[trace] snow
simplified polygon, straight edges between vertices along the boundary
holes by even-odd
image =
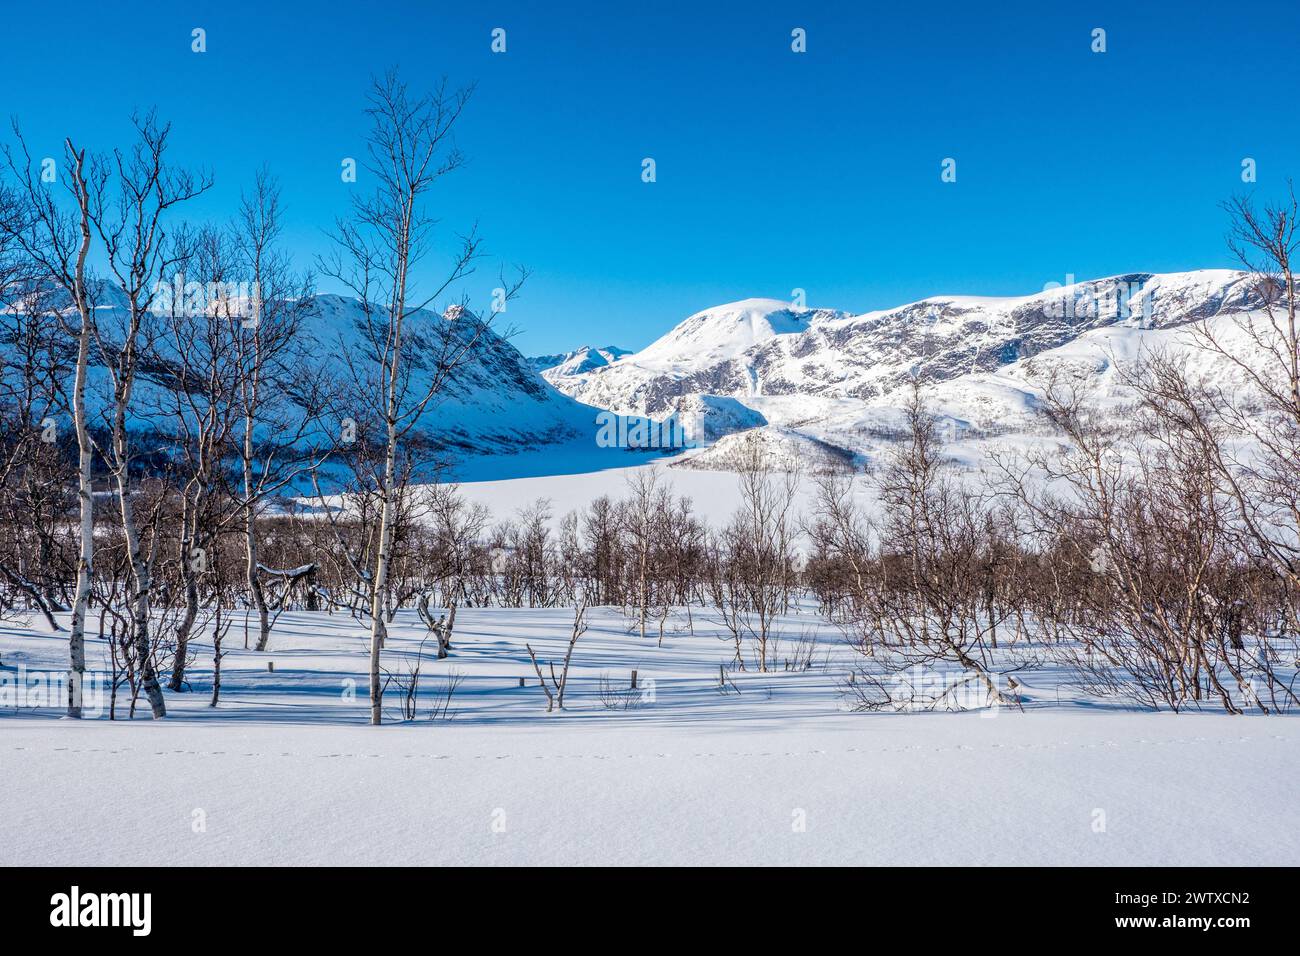
[[[690,495],[697,509],[717,525],[735,510],[735,477],[725,472],[732,448],[752,428],[758,428],[778,468],[825,457],[825,453],[870,466],[892,447],[903,421],[901,406],[907,394],[897,388],[866,398],[826,391],[810,381],[807,391],[776,394],[723,396],[695,392],[671,401],[702,420],[709,445],[677,458],[596,448],[583,440],[534,454],[466,458],[457,473],[467,494],[503,515],[539,497],[550,498],[556,515],[585,507],[598,495],[622,496],[629,476],[638,468],[659,467],[678,494]],[[1165,353],[1186,362],[1189,373],[1227,391],[1245,387],[1245,374],[1198,344],[1191,325],[1174,321],[1146,328],[1141,321],[1125,321],[1079,331],[1061,344],[1025,358],[970,372],[970,359],[960,373],[928,382],[922,391],[939,419],[946,455],[970,473],[993,471],[992,459],[1052,446],[1051,432],[1040,415],[1043,377],[1055,367],[1082,371],[1102,414],[1122,417],[1136,396],[1124,383],[1120,370],[1146,355]],[[1177,296],[1178,307],[1210,312],[1240,298],[1243,280],[1240,273],[1210,270],[1208,275],[1152,276],[1143,290],[1162,298]],[[1254,355],[1249,329],[1268,320],[1262,313],[1227,311],[1205,317],[1203,326],[1235,354]],[[858,385],[894,374],[901,367],[882,360],[851,374]],[[803,480],[799,508],[810,511],[814,492],[811,473]],[[636,355],[621,360],[611,371],[635,369]]]
[[[749,432],[727,435],[703,451],[687,456],[675,466],[679,468],[708,469],[735,472],[746,451],[756,443],[765,462],[784,472],[797,472],[811,476],[829,473],[850,473],[862,463],[838,446],[824,443],[794,430],[765,427]]]
[[[489,327],[484,331],[479,347],[458,367],[420,416],[416,429],[435,446],[462,455],[486,454],[504,458],[517,451],[590,439],[596,428],[593,409],[552,388],[513,346]],[[328,369],[336,385],[345,390],[355,382],[343,354],[345,345],[359,356],[369,354],[365,342],[363,309],[355,299],[333,294],[316,295],[300,331],[309,349]],[[137,382],[128,419],[130,428],[146,432],[176,400],[166,398],[165,386],[149,378],[146,368]],[[107,369],[92,363],[86,396],[92,419],[104,416],[110,405],[111,388]],[[427,309],[414,312],[407,327],[408,340],[423,338],[430,347],[435,330],[448,329],[447,318]],[[107,282],[99,288],[109,304],[100,307],[102,327],[106,332],[121,322],[122,293]],[[418,367],[413,373],[410,389],[411,402],[423,395],[430,370]],[[324,424],[329,440],[335,439],[335,422]],[[180,345],[165,338],[159,346],[163,351]],[[366,408],[347,408],[355,418],[363,418]],[[461,336],[471,335],[462,318]],[[460,314],[449,308],[447,315]]]
[[[695,609],[692,636],[679,609],[661,648],[636,636],[618,609],[592,609],[590,631],[578,644],[565,713],[548,717],[522,643],[529,641],[543,660],[561,655],[571,611],[461,608],[451,659],[425,662],[427,695],[436,695],[448,672],[462,675],[451,718],[366,727],[364,628],[346,616],[287,612],[265,654],[241,649],[237,626],[228,639],[221,707],[208,708],[207,646],[201,641],[190,693],[169,695],[166,721],[54,720],[55,709],[5,708],[0,717],[0,865],[620,864],[1292,864],[1300,858],[1300,734],[1295,717],[1228,717],[1213,713],[1151,714],[1080,696],[1052,669],[1024,674],[1025,707],[957,713],[846,713],[839,689],[851,652],[806,606],[780,623],[786,636],[817,632],[821,649],[809,672],[731,673],[739,692],[718,693],[717,666],[730,654],[707,610]],[[17,626],[0,626],[5,676],[63,666],[64,638]],[[412,612],[401,612],[383,659],[394,670],[414,652],[421,630]],[[607,710],[600,701],[600,678],[625,685],[635,667],[641,692],[631,710]],[[104,646],[90,641],[89,666],[103,667]]]
[[[717,440],[733,433],[767,425],[767,420],[758,411],[734,398],[694,393],[683,398],[676,403],[670,419],[680,425],[691,443],[696,444]]]
[[[458,480],[501,479],[621,469],[630,463],[625,451],[595,448],[598,409],[664,418],[680,406],[701,406],[708,441],[763,423],[798,434],[792,440],[836,445],[850,456],[869,461],[882,448],[878,432],[895,421],[908,383],[919,376],[939,411],[960,431],[1034,436],[1037,392],[1028,374],[1030,356],[1040,369],[1064,362],[1089,369],[1109,402],[1122,403],[1113,361],[1133,361],[1144,349],[1169,347],[1190,357],[1200,372],[1224,375],[1189,343],[1188,322],[1205,320],[1227,337],[1251,307],[1252,277],[1232,270],[1203,270],[1172,274],[1135,273],[1081,282],[1020,297],[937,296],[887,310],[855,315],[828,309],[802,309],[777,299],[747,299],[696,312],[637,354],[606,346],[528,360],[494,334],[477,360],[462,368],[421,418],[426,437],[459,459]],[[355,301],[335,295],[318,296],[307,327],[327,360],[337,363],[338,339],[355,340],[360,309]],[[157,403],[156,384],[139,381],[132,422],[144,427],[149,409]],[[92,369],[90,395],[93,408],[102,406],[106,388],[102,369]],[[1129,298],[1128,317],[1093,307]],[[965,460],[977,468],[987,448],[974,445]],[[443,321],[430,313],[422,324],[436,326]]]
[[[692,315],[647,347],[629,358],[642,366],[669,369],[677,365],[692,366],[729,359],[756,345],[779,335],[791,335],[805,330],[812,313],[807,310],[795,310],[790,302],[770,299],[752,298],[707,309]]]
[[[1296,734],[1271,733],[1228,717],[1142,718],[1127,715],[981,718],[965,714],[903,718],[829,718],[815,726],[714,729],[705,724],[673,729],[625,721],[595,729],[568,720],[532,728],[408,726],[386,728],[192,724],[73,726],[28,720],[0,741],[8,784],[0,801],[0,862],[6,865],[485,865],[753,865],[1294,865],[1300,857],[1295,791]],[[1105,812],[1106,831],[1093,832],[1094,811]],[[192,831],[195,810],[203,810],[206,832]],[[800,810],[807,829],[795,831]]]
[[[469,500],[485,505],[494,515],[502,518],[512,515],[517,509],[540,498],[550,500],[556,521],[570,510],[585,510],[598,496],[607,495],[615,499],[627,496],[629,480],[641,469],[658,469],[663,482],[670,485],[675,495],[690,497],[697,509],[710,518],[725,518],[735,509],[737,501],[737,479],[734,473],[712,470],[691,470],[670,467],[671,462],[679,460],[681,456],[656,459],[646,463],[642,456],[627,456],[638,463],[621,467],[560,476],[542,475],[519,478],[467,482],[460,485],[460,490]],[[815,490],[809,481],[801,489],[801,507],[810,508]]]
[[[227,636],[220,707],[209,708],[211,639],[198,636],[189,692],[168,695],[168,720],[59,720],[61,695],[23,707],[13,694],[20,681],[66,668],[66,634],[47,634],[36,621],[0,624],[0,865],[77,864],[878,864],[1295,865],[1300,859],[1300,717],[1153,714],[1080,693],[1055,665],[1019,675],[1024,706],[957,713],[847,713],[841,683],[859,658],[809,604],[778,622],[787,645],[812,633],[819,646],[810,670],[729,674],[732,690],[718,689],[718,670],[732,655],[709,609],[674,610],[662,644],[638,638],[618,608],[595,608],[576,652],[564,713],[548,716],[524,643],[543,660],[562,659],[571,610],[460,608],[451,659],[424,659],[420,720],[399,723],[393,696],[387,726],[366,727],[367,627],[345,615],[286,611],[265,653],[245,649],[240,621]],[[1129,399],[1117,369],[1153,348],[1173,353],[1215,383],[1232,389],[1241,376],[1195,344],[1185,323],[1199,318],[1234,349],[1247,347],[1247,284],[1239,272],[1119,276],[1019,298],[941,297],[869,315],[794,311],[778,300],[747,300],[695,314],[640,354],[587,349],[565,355],[550,387],[525,358],[504,347],[465,377],[436,412],[472,449],[516,452],[463,455],[455,473],[463,494],[503,519],[540,497],[549,500],[554,522],[603,495],[624,496],[629,479],[649,468],[716,527],[736,509],[737,477],[724,469],[728,451],[755,429],[778,465],[807,464],[824,448],[843,449],[868,465],[890,446],[901,419],[899,383],[922,371],[951,459],[976,474],[991,455],[1052,442],[1037,415],[1039,369],[1084,369],[1104,410],[1119,415]],[[677,456],[594,446],[594,409],[568,396],[630,412],[654,402],[702,418],[711,446]],[[1152,314],[1073,325],[1041,321],[1045,304],[1134,281]],[[426,635],[414,611],[401,611],[392,629],[384,666],[400,675]],[[346,330],[356,306],[323,298],[320,324]],[[427,718],[451,675],[460,680],[449,721]],[[640,687],[616,710],[601,685],[626,687],[635,669]],[[91,638],[87,663],[94,675],[108,667],[104,642]],[[803,479],[794,510],[812,513],[812,476]],[[1032,362],[1007,344],[1037,333]],[[871,510],[870,485],[861,481],[858,498]]]

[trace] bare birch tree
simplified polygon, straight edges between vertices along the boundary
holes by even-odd
[[[547,699],[547,714],[564,710],[564,697],[574,650],[580,638],[587,631],[586,612],[588,606],[586,596],[580,593],[576,597],[571,632],[559,674],[557,676],[554,661],[548,664],[549,673],[544,673],[531,645],[526,644],[526,648],[538,679]]]
[[[656,510],[662,503],[663,494],[658,484],[659,477],[657,468],[652,467],[635,472],[627,480],[628,495],[620,510],[620,528],[630,543],[631,568],[635,576],[635,591],[633,595],[640,637],[645,638],[652,597],[652,556],[655,544]]]
[[[56,422],[66,414],[63,379],[67,373],[66,348],[58,329],[61,304],[49,282],[40,282],[31,262],[21,251],[13,235],[25,213],[20,195],[0,182],[0,615],[22,604],[39,612],[52,632],[63,630],[52,612],[65,609],[57,596],[68,481],[64,471],[66,445]]]
[[[68,212],[36,171],[17,123],[12,127],[19,149],[5,148],[8,171],[17,182],[19,210],[1,219],[6,233],[36,267],[38,280],[53,282],[69,297],[71,307],[66,314],[65,329],[77,342],[71,405],[78,450],[77,486],[79,511],[77,572],[69,634],[70,670],[68,685],[68,716],[79,719],[85,667],[85,624],[93,574],[94,549],[93,446],[87,414],[86,391],[92,345],[96,334],[94,296],[86,268],[92,242],[92,208],[100,199],[109,171],[97,160],[87,160],[86,149],[77,149],[70,138],[65,140],[60,185],[73,201],[73,212]]]
[[[176,538],[176,561],[184,606],[175,628],[175,644],[168,690],[182,691],[189,654],[189,642],[200,615],[200,583],[216,554],[213,545],[220,528],[235,517],[228,498],[221,494],[222,476],[235,423],[236,343],[246,306],[234,292],[239,285],[232,281],[232,258],[226,236],[218,229],[209,227],[180,235],[172,256],[177,277],[192,290],[192,295],[171,295],[154,303],[158,329],[152,352],[146,357],[156,389],[157,432],[169,440],[168,465],[180,497],[179,529]],[[141,414],[150,415],[155,402],[141,402]]]
[[[709,592],[719,619],[730,636],[734,651],[733,664],[745,670],[744,652],[748,645],[754,667],[765,673],[772,662],[778,616],[787,613],[794,583],[795,540],[800,530],[794,508],[801,475],[796,467],[780,472],[767,457],[756,433],[744,439],[737,453],[739,507],[730,521],[710,542],[710,569]]]
[[[170,128],[150,114],[133,119],[138,138],[128,152],[113,152],[115,194],[110,200],[107,189],[95,192],[89,205],[89,218],[103,245],[108,271],[120,302],[115,303],[113,328],[107,329],[95,323],[96,342],[109,379],[108,442],[102,453],[117,493],[120,522],[128,551],[133,589],[131,603],[135,645],[144,691],[154,719],[166,716],[166,707],[152,659],[150,637],[151,555],[146,552],[134,509],[131,472],[134,455],[130,416],[142,358],[151,352],[154,301],[175,263],[164,220],[174,207],[208,190],[211,179],[172,167],[165,161]]]
[[[246,582],[258,619],[257,651],[266,651],[270,639],[271,619],[263,577],[286,569],[264,569],[260,561],[257,520],[266,500],[290,487],[307,473],[314,473],[328,455],[321,430],[323,413],[329,400],[325,365],[312,362],[310,337],[305,334],[305,321],[311,309],[311,276],[296,276],[285,253],[279,247],[282,212],[279,185],[264,171],[260,171],[251,192],[242,196],[240,210],[231,233],[240,276],[249,278],[253,292],[253,314],[247,316],[233,342],[238,375],[234,399],[239,422],[236,449],[239,473],[235,490],[242,516]]]
[[[394,546],[394,523],[400,510],[399,487],[409,437],[442,387],[482,342],[487,326],[470,313],[464,300],[437,316],[427,309],[470,274],[482,251],[475,231],[463,237],[444,278],[426,291],[417,291],[416,279],[431,248],[435,223],[426,210],[427,195],[437,181],[463,164],[463,155],[453,142],[453,133],[473,90],[450,90],[445,82],[430,95],[413,94],[393,71],[372,85],[367,112],[371,122],[365,169],[376,185],[371,195],[355,199],[351,220],[337,223],[335,256],[321,266],[324,272],[345,284],[358,300],[362,314],[359,347],[342,346],[351,383],[355,417],[370,416],[380,445],[373,481],[379,501],[378,536],[371,579],[370,699],[372,725],[382,723],[381,653],[386,633],[385,619]],[[524,277],[499,292],[497,308],[515,295]]]
[[[1300,252],[1300,208],[1292,185],[1284,201],[1259,208],[1248,198],[1236,198],[1225,204],[1230,217],[1229,248],[1251,275],[1258,311],[1240,313],[1232,322],[1240,341],[1236,341],[1210,320],[1192,326],[1193,342],[1239,375],[1248,387],[1239,394],[1191,375],[1184,365],[1165,356],[1153,356],[1132,379],[1152,413],[1176,417],[1180,426],[1194,430],[1215,466],[1253,548],[1287,580],[1292,593],[1300,592],[1300,289],[1294,271]],[[1221,441],[1216,431],[1250,439],[1249,461],[1234,452],[1241,442]],[[1291,607],[1293,629],[1300,631],[1300,615]]]

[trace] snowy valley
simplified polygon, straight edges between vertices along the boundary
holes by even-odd
[[[271,942],[252,919],[281,923],[292,946],[349,945],[336,927],[355,925],[366,947],[399,916],[475,895],[499,911],[499,892],[431,895],[424,876],[222,876],[220,866],[1094,865],[1093,922],[1153,881],[1111,886],[1116,866],[1296,865],[1300,851],[1300,207],[1276,170],[1294,132],[1213,70],[1217,49],[1164,56],[1185,15],[1089,50],[1078,20],[1036,37],[1053,15],[1037,10],[1023,35],[932,11],[806,11],[753,14],[594,6],[583,13],[406,5],[354,15],[232,3],[187,20],[74,10],[93,42],[54,69],[18,42],[11,91],[29,115],[0,135],[0,867],[203,867],[209,889],[165,872],[120,895],[102,875],[52,873],[20,915],[49,930],[127,928],[157,891],[160,940],[175,944],[215,926]],[[927,931],[942,896],[1014,947],[1082,926],[1076,911],[1044,908],[1041,933],[1013,882],[925,875],[877,898],[866,929]],[[1060,113],[1119,118],[1141,97],[1233,119],[1191,157],[1182,113],[1153,108],[1137,123],[1062,124]],[[122,111],[140,91],[121,63],[158,64],[162,110]],[[527,892],[525,907],[591,922],[564,880],[562,902]],[[916,47],[893,61],[893,16],[918,15]],[[754,296],[681,314],[713,300],[795,286],[788,300]],[[1141,264],[1241,266],[1104,275]],[[1094,279],[1031,282],[1072,263]],[[1246,11],[1253,34],[1295,35]],[[1172,86],[1138,91],[1141,69]]]
[[[130,633],[119,616],[91,609],[80,722],[57,721],[67,698],[67,610],[51,595],[45,618],[19,596],[0,620],[0,754],[13,786],[0,794],[0,839],[8,864],[157,862],[150,835],[176,829],[161,858],[168,863],[324,864],[339,858],[370,864],[1047,863],[1064,858],[1087,864],[1290,863],[1300,852],[1293,790],[1300,749],[1292,718],[1230,717],[1209,682],[1191,697],[1141,669],[1152,663],[1101,622],[1054,604],[1051,554],[981,557],[1004,545],[972,526],[962,563],[932,581],[959,596],[894,605],[888,592],[837,584],[833,563],[886,560],[854,534],[885,534],[898,498],[883,502],[877,478],[917,436],[907,413],[912,380],[920,381],[946,471],[985,475],[1000,453],[1067,447],[1042,415],[1044,369],[1070,369],[1108,415],[1136,401],[1124,369],[1148,354],[1175,354],[1205,378],[1235,388],[1242,371],[1202,348],[1193,327],[1236,341],[1262,320],[1252,281],[1242,272],[1206,272],[1098,280],[1019,299],[937,298],[863,316],[754,299],[697,313],[640,352],[589,348],[530,360],[491,335],[418,420],[438,456],[454,453],[461,484],[410,487],[411,509],[378,664],[381,734],[367,687],[373,628],[355,561],[368,559],[372,499],[354,490],[267,511],[262,589],[272,612],[263,643],[256,609],[231,575],[215,579],[184,647],[170,641],[179,618],[164,591],[153,610],[150,652],[160,673],[186,663],[162,723],[131,727],[149,713]],[[1300,663],[1284,634],[1213,652],[1212,680],[1232,680],[1230,710],[1289,714]],[[639,418],[690,418],[693,448],[599,448],[593,440],[599,411]],[[365,325],[354,300],[320,295],[306,314],[313,352],[347,354]],[[146,808],[147,831],[109,819],[113,809],[72,782],[87,773]],[[145,375],[134,428],[158,435],[168,377]],[[41,808],[73,791],[71,824],[50,835]],[[362,824],[368,781],[384,780],[383,821]],[[174,580],[168,536],[154,531],[161,579]],[[917,636],[910,616],[953,637]],[[826,525],[831,502],[848,512]]]

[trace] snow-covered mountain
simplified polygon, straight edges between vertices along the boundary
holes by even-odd
[[[755,381],[754,369],[745,356],[772,343],[806,333],[815,321],[830,321],[845,314],[826,310],[797,310],[788,303],[767,299],[749,299],[704,310],[692,315],[643,350],[625,356],[611,365],[569,373],[558,367],[547,372],[547,379],[562,391],[586,403],[622,413],[660,416],[672,410],[679,398],[695,394],[727,395],[737,397],[760,393],[761,385]]]
[[[1019,298],[937,296],[891,309],[855,315],[831,309],[799,310],[777,300],[753,299],[712,308],[692,315],[645,349],[608,366],[567,375],[557,368],[549,378],[559,389],[588,404],[621,412],[658,415],[670,411],[679,397],[700,393],[740,398],[791,395],[876,399],[916,377],[931,383],[998,368],[1064,344],[1093,329],[1119,324],[1131,328],[1165,328],[1221,313],[1247,310],[1251,306],[1250,278],[1243,273],[1219,269],[1169,275],[1133,274],[1090,281]]]
[[[528,359],[489,327],[467,354],[465,361],[451,373],[417,423],[415,435],[426,448],[450,452],[455,457],[508,454],[565,443],[591,444],[596,428],[596,411],[558,391],[538,374]],[[349,411],[347,393],[356,385],[351,369],[366,370],[377,366],[368,357],[363,311],[356,299],[324,293],[315,297],[301,330],[308,353],[324,366],[340,393],[337,415],[363,418],[366,408]],[[136,431],[166,436],[172,427],[167,416],[174,403],[163,398],[169,350],[179,347],[166,332],[155,338],[160,357],[143,365],[127,417]],[[456,338],[472,336],[480,324],[470,313],[440,315],[430,312],[419,314],[407,324],[406,336],[415,346],[409,394],[422,397],[432,370],[424,366],[423,355],[433,355],[436,337],[445,329]],[[123,323],[119,317],[126,307],[119,292],[106,283],[97,292],[100,329],[109,342]],[[94,418],[106,420],[103,412],[110,407],[110,390],[105,369],[92,367],[87,397]]]
[[[798,309],[777,300],[751,299],[697,312],[646,348],[609,365],[567,375],[555,369],[548,379],[560,390],[587,404],[623,413],[665,417],[694,396],[726,396],[763,417],[768,428],[783,432],[782,447],[797,447],[803,436],[860,456],[895,429],[903,390],[915,379],[923,383],[938,409],[950,418],[954,435],[1029,427],[1035,393],[1026,363],[1037,357],[1036,369],[1056,361],[1087,362],[1103,376],[1114,352],[1136,355],[1145,343],[1180,343],[1190,322],[1239,316],[1259,306],[1251,276],[1226,269],[1172,274],[1136,273],[1077,283],[1022,297],[937,296],[891,309],[855,314],[829,309]],[[705,428],[714,435],[753,426],[731,408],[726,416],[738,426]],[[695,455],[696,466],[727,457],[722,447]]]
[[[570,352],[530,357],[528,361],[535,370],[548,380],[570,380],[577,376],[611,365],[630,354],[631,350],[624,349],[609,345],[604,347],[584,346]]]
[[[758,429],[775,457],[834,467],[870,458],[896,436],[905,390],[915,378],[923,383],[936,410],[945,417],[954,446],[998,435],[1042,432],[1035,411],[1039,372],[1062,362],[1088,372],[1104,395],[1122,393],[1115,367],[1153,346],[1184,352],[1193,363],[1213,363],[1188,341],[1189,324],[1201,319],[1230,328],[1258,307],[1251,276],[1226,269],[1172,274],[1128,274],[1011,298],[937,296],[891,309],[858,314],[832,309],[801,309],[777,300],[751,299],[696,312],[640,352],[587,346],[561,355],[527,358],[491,329],[425,412],[417,429],[426,445],[470,457],[538,450],[532,473],[555,473],[587,466],[587,452],[606,460],[611,449],[599,447],[600,410],[677,422],[696,448],[687,455],[690,466],[725,468],[735,455],[727,436]],[[320,295],[304,330],[321,362],[347,378],[342,355],[362,342],[360,306],[344,296]],[[454,320],[452,334],[468,334],[478,320],[466,314]],[[447,328],[448,318],[429,314],[414,327]],[[149,381],[137,391],[137,405],[149,407]],[[107,311],[120,307],[107,292],[101,299]],[[423,369],[416,368],[413,390],[419,392]]]
[[[419,425],[424,438],[434,446],[468,454],[507,453],[590,437],[595,428],[593,411],[556,390],[514,346],[488,328],[461,367],[457,368],[423,416]],[[324,355],[336,354],[338,343],[360,343],[363,314],[356,300],[338,295],[320,295],[315,298],[315,308],[306,325],[309,333],[322,344]],[[428,313],[411,327],[431,329],[430,322],[444,327],[448,318]],[[455,319],[468,335],[475,319],[472,315]],[[411,390],[418,395],[422,388],[418,372]]]
[[[829,317],[830,313],[794,308],[788,303],[770,299],[754,298],[707,309],[690,316],[663,336],[636,354],[636,363],[665,371],[701,367],[730,359],[749,349],[777,338],[804,332],[815,317]]]

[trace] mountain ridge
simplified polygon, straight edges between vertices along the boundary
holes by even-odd
[[[777,313],[793,312],[794,306],[774,300],[747,300],[694,313],[655,342],[708,338],[732,346],[663,362],[664,349],[653,346],[622,358],[616,365],[572,372],[549,370],[548,381],[580,402],[622,414],[662,418],[690,410],[697,432],[719,447],[693,450],[682,466],[726,468],[730,433],[752,429],[764,430],[766,445],[795,460],[807,449],[842,450],[833,463],[868,460],[898,430],[905,391],[919,381],[953,437],[1036,430],[1034,362],[1067,362],[1081,368],[1104,389],[1117,390],[1110,351],[1132,358],[1152,342],[1187,350],[1185,328],[1201,320],[1220,321],[1254,313],[1261,304],[1256,277],[1239,271],[1218,269],[1171,273],[1134,272],[1052,287],[1026,296],[933,296],[896,307],[855,314],[833,309],[803,309],[798,324],[748,342],[733,333],[737,314],[762,301]],[[720,329],[700,328],[700,317],[719,317]],[[732,401],[730,407],[701,397]],[[1195,362],[1208,360],[1189,351]]]
[[[1183,273],[1127,273],[1012,297],[934,296],[887,309],[855,314],[834,309],[797,309],[789,303],[751,299],[703,310],[683,320],[645,349],[623,357],[616,364],[588,369],[549,369],[548,380],[564,393],[588,404],[626,414],[660,415],[670,412],[676,400],[691,394],[725,395],[737,398],[797,394],[876,399],[916,377],[924,381],[943,381],[971,371],[988,371],[1061,345],[1092,329],[1141,321],[1165,328],[1228,311],[1248,311],[1253,304],[1248,274],[1229,270],[1197,270]],[[754,312],[754,303],[763,303],[785,328],[749,340],[732,332],[738,312]],[[690,350],[677,347],[680,342],[712,341],[715,348]]]

